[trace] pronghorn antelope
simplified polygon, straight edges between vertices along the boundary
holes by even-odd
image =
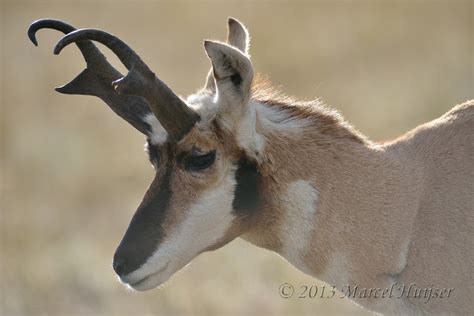
[[[284,96],[256,78],[249,55],[249,36],[245,26],[229,17],[227,42],[205,41],[203,46],[213,65],[203,89],[183,100],[155,75],[131,48],[115,36],[96,29],[77,29],[59,20],[38,20],[31,25],[27,35],[37,45],[35,34],[41,28],[52,28],[67,34],[55,45],[55,54],[74,41],[79,46],[88,67],[71,82],[56,89],[60,93],[91,95],[101,98],[114,111],[146,136],[149,158],[156,174],[115,253],[113,267],[122,282],[139,291],[151,289],[163,283],[201,253],[219,248],[238,237],[278,253],[298,269],[343,291],[349,286],[373,290],[370,296],[353,295],[352,300],[371,310],[384,313],[467,313],[474,307],[472,303],[474,280],[474,100],[458,105],[440,118],[420,126],[396,140],[382,144],[373,143],[344,121],[338,113],[325,107],[317,101],[301,102]],[[429,302],[415,295],[383,296],[397,284],[418,287],[432,290]],[[125,77],[109,64],[91,40],[104,44],[118,56],[129,71]]]

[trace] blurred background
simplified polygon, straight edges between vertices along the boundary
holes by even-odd
[[[246,314],[299,315],[320,313],[325,315],[368,314],[346,299],[283,299],[277,294],[280,283],[320,285],[318,281],[299,272],[277,255],[238,240],[215,252],[201,255],[163,287],[144,293],[131,293],[117,281],[111,266],[114,251],[154,174],[143,151],[144,137],[115,115],[98,98],[61,95],[52,90],[76,76],[85,65],[77,48],[71,45],[56,57],[51,52],[61,34],[50,29],[38,32],[39,48],[33,47],[26,35],[27,26],[34,20],[48,17],[61,19],[79,27],[101,28],[118,35],[132,46],[159,76],[181,95],[190,94],[202,85],[210,65],[203,49],[203,38],[225,39],[227,16],[236,17],[246,24],[252,35],[251,51],[254,67],[289,94],[308,99],[317,97],[338,110],[357,128],[374,140],[380,141],[392,138],[422,123],[437,117],[455,105],[473,97],[473,1],[272,1],[166,2],[144,1],[51,1],[1,0],[1,154],[0,281],[1,315],[166,315],[192,314],[201,315]],[[112,63],[119,65],[117,59],[104,49]]]

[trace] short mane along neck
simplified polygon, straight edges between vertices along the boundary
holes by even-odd
[[[257,132],[261,134],[265,142],[260,168],[264,181],[262,196],[267,197],[261,210],[256,210],[254,223],[242,237],[256,245],[276,251],[301,270],[340,289],[347,284],[357,284],[368,287],[385,286],[405,268],[408,239],[417,209],[414,189],[418,182],[415,170],[407,168],[403,155],[393,153],[371,142],[345,122],[337,112],[329,110],[317,102],[286,102],[268,100],[254,100],[259,124]]]

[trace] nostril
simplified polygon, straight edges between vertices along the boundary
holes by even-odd
[[[126,270],[126,260],[122,257],[118,258],[114,258],[113,264],[113,268],[118,275],[121,276],[123,275]]]

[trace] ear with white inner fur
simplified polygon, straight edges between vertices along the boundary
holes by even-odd
[[[230,113],[235,112],[236,115],[241,114],[243,109],[249,102],[251,86],[253,78],[253,68],[249,58],[236,48],[223,43],[209,41],[205,41],[204,44],[206,51],[212,63],[213,75],[217,90],[216,99],[219,106],[218,113]]]
[[[249,57],[250,37],[248,31],[244,25],[239,21],[235,18],[229,17],[228,20],[228,28],[227,43],[232,46],[238,49],[247,56]],[[208,74],[206,82],[204,89],[215,93],[216,89],[212,68]]]
[[[259,154],[263,148],[264,140],[256,131],[257,119],[255,107],[250,104],[251,88],[253,77],[253,67],[249,58],[236,48],[222,43],[208,41],[204,41],[205,49],[212,62],[213,75],[216,86],[216,95],[215,100],[218,108],[216,116],[221,126],[231,132],[235,132],[236,138],[241,148],[245,150],[249,156],[259,159]]]

